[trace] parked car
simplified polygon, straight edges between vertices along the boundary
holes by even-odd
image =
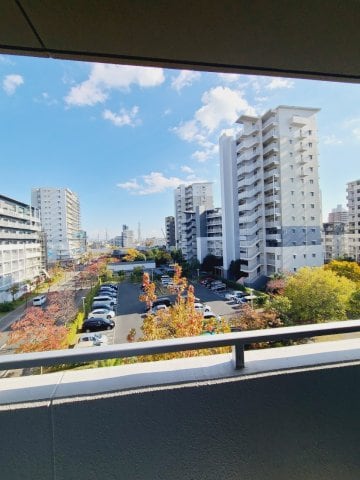
[[[109,295],[98,295],[100,296],[95,296],[93,299],[94,302],[98,302],[100,301],[104,302],[108,302],[112,305],[116,305],[117,303],[116,299]]]
[[[99,309],[104,309],[113,310],[113,305],[109,303],[111,302],[98,301],[94,301],[92,304],[92,310]]]
[[[152,304],[152,308],[156,307],[158,305],[164,305],[168,307],[169,307],[173,304],[172,303],[170,299],[171,298],[165,297],[159,297],[161,298],[157,298]],[[148,309],[150,308],[146,307],[146,311],[150,310]]]
[[[99,333],[86,333],[81,335],[76,346],[78,348],[107,345],[108,343],[108,338],[106,335]]]
[[[217,283],[215,283],[211,285],[210,289],[214,291],[218,291],[225,290],[226,288],[226,284],[221,282]]]
[[[41,306],[45,304],[47,300],[47,299],[46,295],[39,295],[41,296],[34,297],[32,301],[33,306]]]
[[[208,312],[212,312],[211,307],[208,305],[202,303],[196,302],[194,305],[195,310],[200,311],[203,313]]]
[[[221,319],[221,317],[215,314],[215,313],[211,311],[212,312],[205,312],[204,315],[204,319],[216,319],[218,321],[222,320]]]
[[[113,310],[109,310],[104,308],[98,308],[100,309],[95,309],[89,313],[88,318],[98,317],[110,319],[114,317],[115,316],[115,312]]]
[[[166,310],[169,308],[164,304],[158,304],[160,305],[153,306],[151,310],[151,312],[152,314],[156,314],[159,310]]]
[[[225,299],[229,300],[233,300],[235,301],[240,298],[243,298],[246,294],[245,292],[239,291],[233,291],[225,294]]]
[[[84,332],[89,332],[106,330],[110,330],[114,328],[115,324],[116,323],[112,320],[106,319],[98,317],[93,317],[95,318],[90,318],[85,320],[82,328]]]

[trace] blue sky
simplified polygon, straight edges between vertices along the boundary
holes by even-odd
[[[143,236],[161,235],[165,216],[173,214],[173,189],[180,183],[204,180],[214,182],[215,206],[220,206],[218,144],[219,135],[224,131],[235,132],[238,128],[233,122],[243,113],[262,113],[279,105],[292,105],[321,108],[318,116],[320,175],[324,220],[330,210],[340,203],[346,206],[346,182],[360,178],[360,85],[265,77],[246,76],[85,63],[0,55],[0,193],[30,203],[31,188],[43,186],[68,187],[79,195],[82,215],[82,225],[91,237],[119,234],[124,223],[136,231],[140,221]]]

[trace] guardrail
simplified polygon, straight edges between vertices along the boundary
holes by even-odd
[[[283,327],[270,329],[238,332],[233,333],[180,338],[123,344],[100,347],[93,347],[71,350],[59,350],[43,352],[5,355],[0,358],[0,370],[8,370],[73,363],[81,363],[98,360],[140,356],[212,348],[228,346],[233,346],[234,369],[240,369],[244,367],[244,345],[261,342],[269,342],[294,339],[308,338],[333,334],[342,334],[360,331],[360,320],[346,320],[348,321],[333,322],[301,326]]]

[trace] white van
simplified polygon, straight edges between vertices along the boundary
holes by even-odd
[[[46,299],[46,295],[39,295],[41,296],[34,297],[32,301],[33,306],[41,306],[46,303],[47,297]]]

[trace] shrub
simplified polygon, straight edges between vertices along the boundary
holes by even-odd
[[[15,308],[12,302],[3,302],[5,303],[0,303],[0,312],[9,312],[13,310]]]

